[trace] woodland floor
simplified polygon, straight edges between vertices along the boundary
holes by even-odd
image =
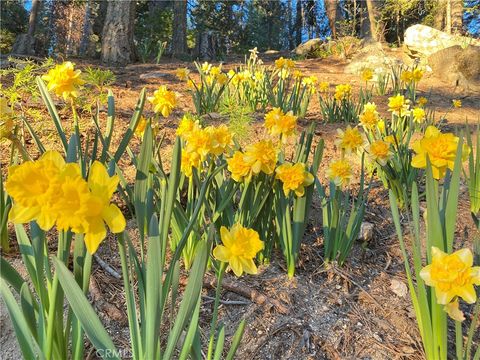
[[[269,266],[261,266],[258,276],[244,276],[237,281],[231,274],[226,276],[226,281],[239,283],[246,289],[253,289],[265,295],[268,300],[263,304],[258,304],[234,292],[224,290],[221,298],[227,302],[220,307],[220,319],[226,323],[226,336],[230,337],[241,319],[246,319],[247,326],[237,355],[239,359],[422,359],[423,355],[413,310],[407,290],[401,253],[391,219],[387,192],[379,181],[374,181],[364,220],[374,224],[373,238],[366,244],[357,243],[346,265],[341,268],[324,269],[322,257],[321,213],[318,198],[313,203],[310,221],[306,233],[295,278],[288,281],[281,253],[276,252]],[[117,145],[128,124],[140,91],[145,86],[150,94],[163,83],[181,94],[178,109],[162,125],[165,136],[161,152],[167,167],[178,121],[185,111],[193,111],[193,104],[184,84],[175,78],[175,68],[187,66],[193,70],[192,63],[165,61],[158,65],[137,64],[121,69],[111,69],[118,76],[113,88],[116,104],[116,127],[114,140]],[[114,338],[118,348],[128,348],[128,330],[122,281],[113,277],[94,261],[91,291],[92,302]],[[419,86],[420,95],[429,98],[429,107],[436,110],[437,118],[447,112],[453,99],[462,99],[462,108],[448,113],[445,126],[452,130],[454,126],[463,127],[466,119],[472,124],[480,121],[480,94],[463,93],[427,73]],[[357,92],[361,81],[357,76],[344,73],[345,61],[330,58],[298,61],[297,65],[304,73],[317,75],[319,79],[333,84],[350,83]],[[299,122],[303,128],[312,121],[317,121],[316,134],[325,140],[324,156],[319,173],[321,180],[329,160],[338,155],[333,143],[337,128],[345,128],[345,123],[327,124],[321,121],[317,99],[315,97],[305,120]],[[470,246],[474,235],[474,226],[470,216],[466,187],[462,185],[457,226],[458,244]],[[2,303],[1,312],[0,359],[19,358],[14,333]],[[114,238],[108,238],[100,248],[98,255],[111,266],[119,271],[120,265]],[[263,114],[256,114],[249,133],[244,139],[253,142],[261,136]],[[47,119],[35,127],[40,131],[42,139],[55,139],[53,124]],[[15,234],[10,232],[13,253],[4,255],[18,270],[22,271],[21,259],[15,247]],[[201,310],[202,325],[209,326],[213,305],[206,300]],[[387,116],[387,96],[373,98],[382,115]],[[8,160],[8,151],[5,144],[0,144],[0,162],[4,169]],[[125,169],[130,180],[134,178],[133,168],[126,159],[119,165]],[[236,66],[244,57],[239,57],[224,63],[227,70]],[[214,289],[205,285],[204,296],[214,297]],[[158,73],[161,77],[144,79],[139,76],[148,73]],[[206,120],[214,122],[222,121],[221,117],[213,115]],[[74,59],[80,67],[93,64]],[[139,142],[135,138],[131,150],[138,150]],[[68,128],[68,111],[61,112]],[[84,129],[91,127],[90,121],[84,120]],[[60,146],[51,140],[48,147],[53,148]],[[241,301],[243,305],[231,305],[229,301]],[[135,228],[129,224],[130,231],[135,239]],[[96,359],[93,349],[87,358]],[[152,110],[147,104],[146,115]],[[351,186],[358,187],[358,181]]]

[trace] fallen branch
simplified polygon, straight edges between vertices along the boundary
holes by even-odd
[[[289,311],[289,309],[279,301],[275,299],[270,298],[258,291],[250,288],[242,284],[229,281],[224,279],[222,283],[222,289],[235,293],[244,297],[250,300],[258,305],[270,305],[274,307],[279,313],[283,314],[287,314]],[[203,283],[204,287],[213,289],[216,288],[217,282],[216,277],[208,274],[206,274]],[[185,286],[188,282],[187,278],[181,278],[179,283]]]
[[[121,279],[121,275],[114,269],[104,261],[96,254],[93,255],[96,261],[102,269],[103,269],[109,274],[117,279]]]

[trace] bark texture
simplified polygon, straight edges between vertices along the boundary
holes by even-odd
[[[109,1],[104,25],[102,35],[102,47],[101,58],[102,62],[110,65],[123,66],[136,60],[133,36],[135,13],[135,1]]]
[[[377,7],[376,1],[372,0],[366,0],[366,2],[368,13],[370,28],[371,37],[376,41],[381,42],[385,41],[383,30],[383,25],[380,19],[380,16]]]
[[[178,0],[174,1],[173,8],[174,12],[173,27],[172,46],[172,50],[173,56],[178,56],[183,55],[187,53],[187,37],[186,39],[187,31],[187,0]]]

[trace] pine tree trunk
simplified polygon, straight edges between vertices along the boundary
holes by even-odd
[[[451,24],[452,32],[458,34],[464,33],[463,32],[463,0],[451,0]]]
[[[325,9],[329,24],[331,30],[332,38],[336,38],[337,35],[336,28],[337,4],[337,0],[324,0]]]
[[[436,4],[436,8],[434,20],[434,27],[439,30],[443,31],[445,26],[445,14],[446,10],[445,3],[444,1],[440,1]]]
[[[378,15],[377,5],[374,0],[366,0],[366,5],[367,5],[370,28],[371,35],[374,40],[380,42],[384,42],[385,40],[383,32],[383,25],[381,22],[379,14]]]
[[[303,9],[301,0],[296,0],[296,12],[295,31],[296,35],[295,37],[295,41],[297,46],[301,44],[302,42],[302,38],[303,18]]]
[[[187,53],[187,45],[186,41],[187,25],[187,0],[178,0],[174,2],[173,8],[174,14],[173,25],[172,50],[173,56],[179,56],[183,55]]]
[[[112,65],[116,65],[120,66],[125,65],[134,61],[136,57],[133,36],[135,13],[135,1],[131,0],[126,0],[122,1],[109,1],[106,16],[102,34],[102,49],[101,58],[102,62]]]
[[[90,42],[90,38],[92,34],[92,3],[91,5],[92,0],[88,0],[86,3],[85,8],[85,14],[83,27],[82,31],[82,35],[80,43],[80,54],[84,56],[86,55],[88,56]]]
[[[452,11],[451,4],[451,0],[447,0],[446,9],[446,18],[445,31],[449,34],[451,34],[452,28],[452,24],[451,9]]]
[[[29,22],[28,29],[27,33],[22,34],[18,35],[16,39],[12,49],[12,53],[20,55],[35,55],[35,36],[34,38],[37,23],[37,19],[40,6],[40,0],[32,0],[32,5],[29,17]]]
[[[287,22],[288,40],[288,44],[289,50],[293,49],[294,47],[294,39],[293,34],[294,30],[292,24],[292,0],[288,0],[287,3]]]

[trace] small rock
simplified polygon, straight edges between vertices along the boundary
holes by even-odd
[[[392,279],[391,282],[390,289],[391,289],[393,293],[395,293],[398,297],[405,298],[408,293],[408,289],[406,285],[402,282],[396,279]]]
[[[148,73],[142,74],[138,77],[141,79],[155,79],[162,78],[170,76],[171,75],[167,73],[157,72],[152,72]]]
[[[374,224],[373,224],[369,222],[362,222],[358,236],[357,240],[360,240],[366,242],[370,241],[373,237],[373,232]]]

